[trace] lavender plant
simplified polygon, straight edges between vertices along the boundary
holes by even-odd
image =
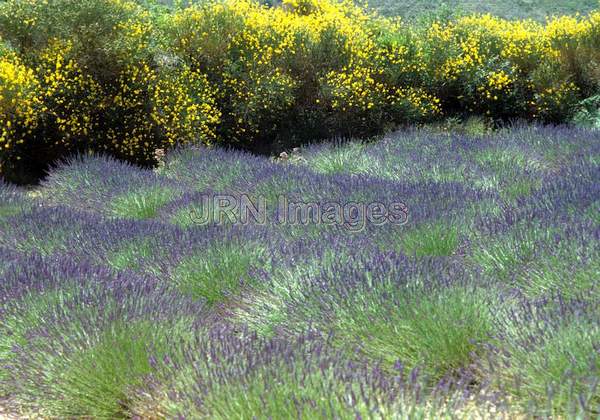
[[[372,142],[340,142],[333,145],[312,145],[292,153],[302,157],[277,160],[219,148],[181,148],[165,156],[165,164],[154,172],[100,156],[79,156],[55,168],[33,194],[0,182],[0,406],[16,414],[27,412],[49,417],[139,418],[429,418],[598,417],[600,373],[598,369],[600,249],[600,132],[562,127],[519,126],[488,132],[465,134],[412,129]],[[402,203],[408,211],[402,223],[373,223],[368,219],[358,230],[347,224],[278,222],[280,197],[320,207],[328,203]],[[203,199],[223,195],[237,202],[244,197],[266,201],[265,220],[221,219],[217,209],[204,214]]]
[[[512,403],[521,405],[525,411],[538,416],[567,416],[573,418],[594,417],[600,407],[598,356],[600,333],[597,320],[599,314],[597,306],[578,299],[564,299],[559,294],[551,298],[534,301],[522,298],[515,309],[500,312],[497,317],[497,328],[498,340],[484,368],[492,379],[511,396]]]
[[[265,340],[245,331],[240,334],[226,328],[211,330],[207,336],[202,336],[193,347],[183,349],[179,358],[170,362],[162,374],[167,376],[154,376],[148,393],[158,404],[157,410],[166,417],[189,416],[200,418],[259,418],[267,415],[279,418],[347,418],[354,417],[377,418],[431,418],[448,416],[464,407],[474,393],[467,388],[468,378],[441,381],[434,389],[426,388],[423,375],[417,371],[408,371],[399,363],[390,376],[377,367],[355,362],[333,347],[331,339],[323,338],[319,333],[309,332],[290,340],[273,339]]]
[[[140,381],[150,371],[149,357],[151,349],[161,355],[169,348],[160,345],[166,336],[185,338],[204,309],[179,295],[173,293],[155,279],[135,276],[131,273],[115,275],[109,270],[69,259],[32,256],[21,258],[19,266],[6,274],[1,286],[2,310],[0,317],[3,330],[0,351],[4,371],[0,380],[0,393],[13,396],[24,406],[36,407],[43,414],[53,416],[87,416],[107,418],[123,415],[122,408],[127,398],[128,389]]]

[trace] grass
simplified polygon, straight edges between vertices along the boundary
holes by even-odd
[[[113,215],[117,217],[140,219],[150,219],[155,217],[160,208],[176,197],[171,189],[164,188],[141,191],[129,192],[115,198],[111,204],[111,210]]]
[[[421,226],[412,230],[407,231],[403,236],[399,238],[400,245],[399,247],[401,251],[409,255],[415,255],[416,257],[431,256],[451,256],[457,251],[460,244],[460,235],[457,227],[441,223],[438,223]]]
[[[148,345],[158,332],[167,333],[161,326],[144,323],[124,325],[114,325],[91,347],[70,355],[68,362],[63,366],[64,372],[56,372],[56,382],[51,386],[63,394],[62,401],[56,406],[56,413],[67,416],[76,416],[84,413],[95,418],[113,418],[122,415],[122,405],[126,404],[127,393],[128,389],[141,385],[144,376],[152,371],[149,359]],[[44,405],[51,406],[55,404],[48,400]]]
[[[507,339],[505,343],[506,354],[502,358],[511,363],[495,367],[492,376],[508,388],[517,404],[531,404],[533,399],[541,408],[541,413],[546,416],[554,416],[567,413],[572,418],[586,416],[598,406],[599,398],[597,377],[599,370],[594,357],[590,356],[597,348],[600,331],[596,322],[591,320],[598,314],[591,307],[580,312],[564,313],[558,302],[558,307],[551,305],[528,309],[526,319],[518,319],[508,316],[507,329]],[[574,392],[579,396],[577,401],[570,399]]]
[[[491,304],[483,291],[458,287],[445,290],[422,293],[417,292],[401,299],[397,308],[386,307],[384,302],[373,301],[370,307],[345,308],[339,316],[341,321],[339,328],[342,332],[344,341],[355,339],[361,344],[361,349],[373,359],[382,360],[390,367],[399,359],[410,369],[420,366],[426,366],[425,371],[430,377],[437,378],[468,367],[473,360],[473,354],[480,350],[478,346],[488,338],[491,331],[491,317],[488,312]],[[366,300],[369,296],[361,296]]]
[[[210,305],[223,301],[226,297],[239,290],[244,282],[248,283],[251,267],[264,265],[260,258],[264,251],[259,244],[248,244],[240,245],[239,244],[215,244],[207,249],[186,257],[174,267],[172,277],[176,286],[183,294],[196,298],[204,298]]]
[[[473,254],[474,261],[496,279],[501,280],[508,281],[515,272],[528,266],[531,262],[535,260],[537,251],[542,243],[551,241],[552,235],[552,231],[539,227],[533,227],[517,226],[506,235],[493,242],[486,238],[482,239],[488,243],[478,247]]]
[[[194,203],[182,208],[178,209],[170,220],[172,223],[182,227],[187,227],[211,224],[225,224],[230,223],[230,219],[216,208],[209,205],[204,205],[200,203]]]
[[[118,270],[152,271],[159,272],[159,261],[166,256],[160,255],[162,250],[156,250],[157,246],[153,244],[151,239],[143,239],[141,240],[130,240],[108,253],[106,257],[106,262],[108,266]]]
[[[317,172],[325,174],[332,174],[344,172],[349,172],[353,174],[368,174],[372,166],[372,162],[362,153],[364,146],[360,143],[349,143],[346,147],[326,148],[320,152],[311,156],[311,167]]]

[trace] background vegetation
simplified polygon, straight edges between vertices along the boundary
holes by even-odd
[[[251,0],[220,0],[176,7],[162,7],[154,3],[125,0],[9,0],[0,4],[0,70],[1,172],[14,180],[69,154],[94,149],[140,164],[155,164],[154,151],[180,144],[213,142],[264,152],[321,138],[337,136],[370,136],[404,124],[414,124],[453,116],[480,115],[496,123],[516,118],[553,123],[570,121],[577,103],[597,93],[600,76],[600,11],[578,17],[556,17],[543,24],[527,20],[508,21],[485,14],[443,19],[436,18],[408,24],[382,17],[351,4],[327,0],[286,0],[278,7],[267,7]]]
[[[369,6],[388,16],[399,16],[410,19],[419,19],[428,14],[444,13],[452,15],[470,13],[488,13],[508,19],[525,19],[529,18],[540,21],[544,21],[548,17],[555,15],[563,15],[579,13],[586,14],[598,7],[598,0],[563,0],[559,1],[549,0],[516,0],[494,1],[468,0],[400,0],[396,1],[386,0],[368,0]]]

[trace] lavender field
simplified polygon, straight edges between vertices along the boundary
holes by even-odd
[[[600,409],[600,131],[542,127],[519,127],[476,136],[419,131],[398,132],[372,143],[350,142],[310,146],[277,160],[216,148],[184,148],[168,154],[162,167],[150,171],[101,156],[85,156],[56,167],[34,192],[0,184],[0,417],[85,418],[337,419],[488,418],[599,418]],[[301,203],[380,204],[387,209],[402,203],[384,224],[355,219],[337,223],[278,223],[280,197]],[[264,201],[266,219],[242,222],[205,209],[206,196]]]

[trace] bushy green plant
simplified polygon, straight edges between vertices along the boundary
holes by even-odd
[[[570,120],[579,101],[596,93],[600,82],[600,11],[584,16],[553,17],[543,24],[528,20],[511,21],[488,15],[433,14],[411,24],[382,17],[349,1],[321,0],[286,0],[271,8],[255,0],[213,0],[166,7],[150,1],[118,0],[57,0],[53,1],[9,0],[0,4],[0,36],[6,45],[0,54],[2,88],[0,111],[3,171],[14,170],[23,160],[42,166],[71,152],[93,149],[143,164],[155,164],[154,151],[182,143],[209,143],[216,141],[265,152],[321,138],[371,136],[402,125],[454,117],[464,119],[474,115],[493,122],[517,118],[556,123]]]
[[[386,124],[428,117],[438,111],[434,97],[417,88],[396,85],[386,74],[382,52],[375,42],[376,34],[383,30],[383,24],[351,4],[325,1],[285,2],[280,7],[266,8],[252,1],[227,0],[194,6],[175,13],[168,24],[167,33],[172,49],[193,68],[206,69],[209,79],[220,87],[217,102],[224,115],[219,130],[220,137],[242,145],[273,142],[290,133],[304,140],[340,133],[358,135],[377,131]]]
[[[16,99],[12,108],[2,104],[0,120],[11,118],[12,129],[3,134],[6,139],[0,158],[14,165],[16,161],[23,160],[41,167],[70,153],[86,150],[104,151],[138,163],[152,163],[155,149],[168,147],[178,143],[209,141],[214,137],[214,126],[221,114],[214,108],[213,89],[202,73],[194,72],[167,53],[159,51],[160,38],[155,31],[158,11],[151,13],[132,0],[58,0],[49,2],[25,1],[8,1],[0,5],[0,34],[16,51],[11,56],[2,58],[3,78],[11,80],[13,97],[19,93],[28,99]]]
[[[588,98],[580,102],[578,108],[577,112],[573,118],[573,123],[578,126],[592,128],[600,128],[600,95],[596,95]]]
[[[591,313],[568,313],[560,302],[552,302],[546,307],[539,306],[523,310],[519,317],[502,313],[508,320],[504,320],[506,328],[502,354],[498,354],[494,371],[491,376],[496,383],[510,395],[511,403],[541,417],[554,417],[585,418],[596,415],[600,396],[598,392],[598,359],[597,344],[600,337],[600,328]]]
[[[261,247],[256,246],[233,244],[215,244],[206,251],[203,251],[202,255],[194,254],[184,258],[173,272],[173,278],[176,286],[182,293],[196,299],[200,298],[204,299],[210,304],[214,304],[224,300],[228,295],[239,291],[243,282],[249,280],[249,270],[259,262],[264,251]]]

